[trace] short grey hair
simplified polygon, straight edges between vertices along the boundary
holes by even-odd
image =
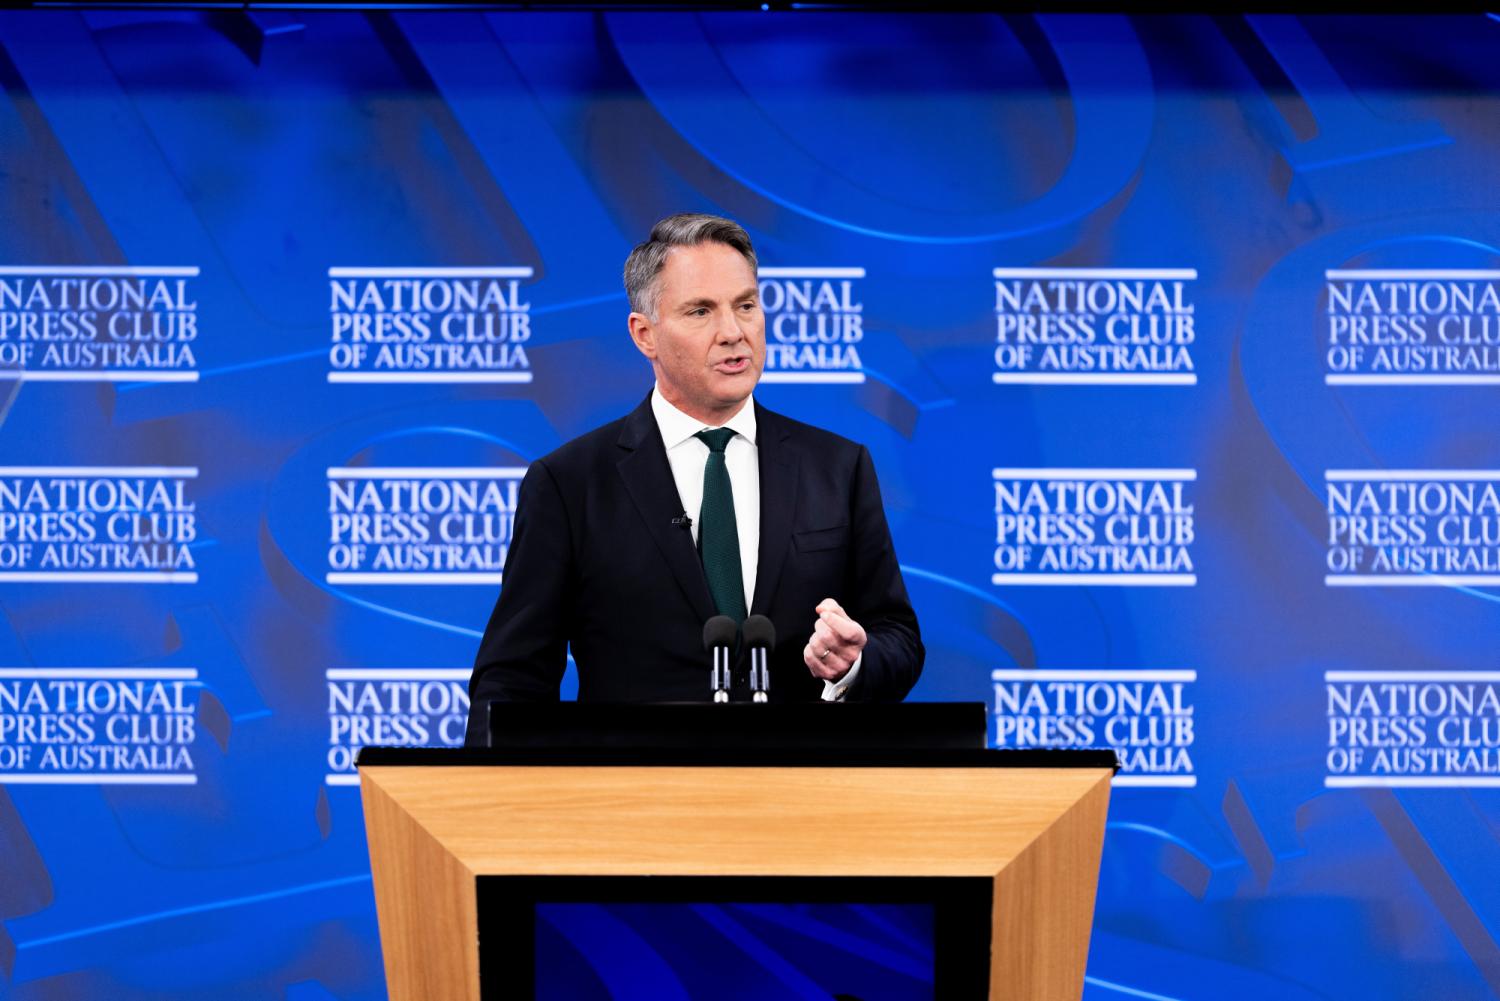
[[[723,244],[736,250],[746,259],[754,275],[758,267],[756,255],[747,232],[738,224],[728,218],[696,213],[681,213],[664,218],[655,224],[646,242],[637,245],[627,258],[624,267],[624,285],[632,311],[646,315],[654,322],[658,319],[660,288],[659,278],[669,252],[673,247],[694,246],[709,242]]]

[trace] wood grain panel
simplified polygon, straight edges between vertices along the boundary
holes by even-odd
[[[1104,769],[791,768],[679,768],[453,767],[437,769],[363,768],[364,781],[382,787],[475,874],[558,875],[837,875],[992,876],[1109,772]]]
[[[362,777],[361,785],[388,993],[392,1001],[478,1001],[480,996],[475,875],[377,785]]]
[[[1083,987],[1110,787],[1107,775],[995,876],[991,968],[991,998],[1045,1001],[1081,998]]]
[[[1111,774],[1103,768],[966,768],[366,766],[360,773],[391,1001],[478,1001],[476,875],[579,876],[980,876],[996,879],[990,994],[1008,1001],[1054,1001],[1081,995]]]

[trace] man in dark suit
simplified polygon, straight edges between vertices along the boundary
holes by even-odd
[[[706,701],[710,696],[708,661],[702,647],[703,624],[714,615],[764,614],[775,623],[777,642],[770,659],[770,700],[901,700],[920,676],[924,651],[893,548],[869,452],[852,441],[768,411],[750,398],[765,361],[765,323],[759,302],[755,254],[745,230],[725,218],[687,214],[664,218],[625,263],[630,335],[652,366],[657,386],[631,414],[574,440],[532,463],[521,486],[502,590],[480,646],[470,686],[469,744],[484,743],[489,700],[557,700],[569,646],[578,669],[580,701]],[[743,700],[748,690],[747,666],[736,666],[731,696]]]

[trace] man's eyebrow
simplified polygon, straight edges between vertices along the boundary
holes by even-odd
[[[711,308],[717,304],[715,299],[705,296],[702,296],[681,302],[679,309],[688,310],[704,307]],[[758,286],[750,286],[738,293],[731,301],[740,302],[758,297]]]

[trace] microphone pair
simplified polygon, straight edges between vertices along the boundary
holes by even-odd
[[[769,650],[774,648],[776,633],[774,625],[766,616],[750,615],[740,627],[729,616],[717,615],[707,620],[703,632],[704,649],[712,656],[711,688],[714,702],[725,702],[729,701],[731,652],[738,634],[742,635],[750,656],[750,681],[753,702],[768,702],[769,677],[768,664]]]

